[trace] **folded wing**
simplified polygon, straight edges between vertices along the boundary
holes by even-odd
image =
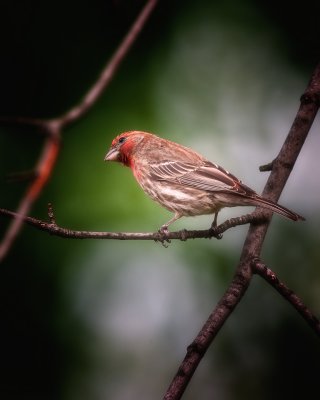
[[[161,163],[150,165],[151,174],[152,178],[161,181],[172,182],[210,192],[220,191],[237,193],[241,195],[253,195],[256,193],[244,185],[234,176],[219,166],[207,161],[200,165],[196,166],[194,164],[185,162],[166,161]]]

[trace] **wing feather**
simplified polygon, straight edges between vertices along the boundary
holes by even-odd
[[[221,191],[236,192],[240,194],[250,194],[254,193],[251,189],[242,184],[237,178],[219,166],[207,161],[200,165],[196,166],[191,163],[183,162],[167,161],[165,162],[149,165],[151,177],[159,181],[173,182],[177,184],[185,185],[191,187],[210,192]]]

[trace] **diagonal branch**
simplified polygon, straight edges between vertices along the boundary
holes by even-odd
[[[177,400],[181,398],[196,369],[207,350],[224,323],[239,303],[250,283],[252,278],[252,260],[260,256],[261,251],[271,218],[265,222],[258,224],[251,224],[248,232],[233,280],[203,327],[189,348],[187,353],[169,387],[164,397],[165,400]],[[301,104],[287,137],[276,159],[270,165],[272,170],[263,192],[263,196],[275,201],[279,198],[311,127],[320,105],[320,64],[318,64],[304,93],[301,98]]]
[[[17,216],[9,226],[1,243],[0,244],[0,262],[4,259],[18,234],[23,224],[23,217],[28,214],[33,204],[39,196],[50,177],[58,156],[60,149],[60,131],[52,129],[50,136],[46,137],[41,154],[34,172],[34,178],[27,189],[25,194],[21,200],[16,212]]]
[[[248,286],[251,280],[252,275],[251,266],[244,262],[237,270],[231,282],[226,291],[192,343],[187,347],[187,353],[171,383],[164,397],[164,400],[176,400],[181,398],[195,371],[212,342],[245,293]]]
[[[34,173],[35,178],[26,191],[16,211],[18,215],[9,226],[0,245],[0,262],[5,257],[12,245],[22,226],[24,216],[28,214],[33,204],[39,196],[50,177],[57,160],[58,155],[60,151],[60,142],[63,128],[83,117],[93,106],[104,91],[112,79],[124,58],[128,53],[133,44],[149,17],[158,0],[148,0],[132,26],[114,54],[109,61],[96,81],[86,94],[81,102],[62,115],[53,119],[45,120],[21,117],[11,118],[1,117],[0,121],[6,124],[17,125],[28,125],[38,129],[43,133],[47,135]]]
[[[149,0],[135,21],[120,45],[110,60],[106,65],[95,84],[88,91],[80,103],[72,108],[60,118],[63,126],[72,123],[84,115],[95,103],[100,97],[103,92],[112,79],[120,64],[123,60],[132,46],[138,35],[142,29],[150,15],[158,0]]]
[[[277,278],[276,274],[257,258],[252,261],[253,272],[259,275],[264,279],[288,301],[304,319],[320,338],[320,322],[318,318],[313,314],[296,294]]]

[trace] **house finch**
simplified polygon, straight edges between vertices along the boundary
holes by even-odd
[[[224,207],[245,206],[261,206],[295,221],[305,219],[299,215],[271,201],[260,196],[254,191],[245,185],[233,175],[216,164],[209,161],[201,155],[190,149],[181,145],[146,132],[138,131],[129,131],[119,135],[113,140],[110,148],[105,157],[105,161],[118,161],[131,168],[135,178],[144,191],[154,200],[174,214],[173,218],[160,227],[160,231],[166,231],[169,225],[183,216],[192,216],[208,214],[215,214],[212,226],[216,225],[218,212]]]

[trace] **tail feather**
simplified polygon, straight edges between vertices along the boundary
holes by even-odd
[[[285,217],[294,221],[298,221],[300,220],[304,222],[305,218],[298,214],[272,201],[259,196],[258,196],[253,200],[255,200],[255,204],[256,206],[260,206],[271,210]]]

